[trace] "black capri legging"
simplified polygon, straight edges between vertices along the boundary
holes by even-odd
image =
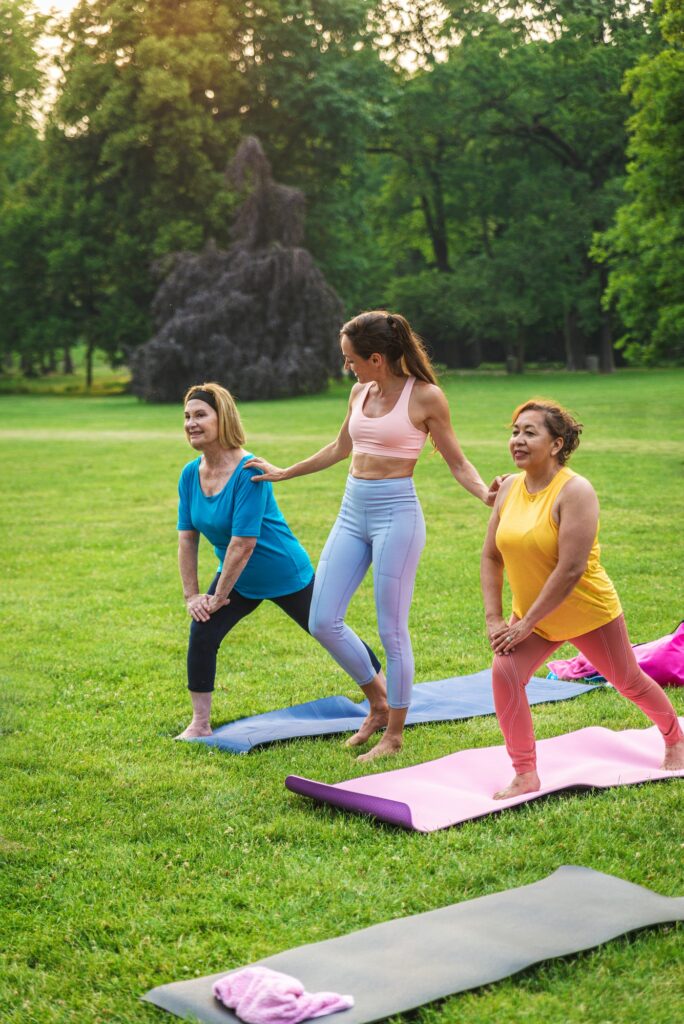
[[[247,598],[233,588],[229,596],[231,602],[213,613],[207,622],[193,620],[191,624],[187,660],[188,689],[195,692],[211,692],[214,688],[218,650],[224,638],[238,622],[256,609],[261,604],[262,599]],[[297,592],[269,599],[279,606],[303,629],[309,634],[309,616],[314,584],[313,578],[308,585]],[[376,674],[382,666],[372,649],[366,645]],[[217,574],[207,592],[213,595],[221,574]]]

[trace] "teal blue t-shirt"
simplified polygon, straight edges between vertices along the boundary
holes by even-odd
[[[219,571],[221,571],[227,547],[232,537],[257,537],[257,543],[244,569],[235,584],[235,589],[243,596],[256,599],[280,597],[301,590],[310,583],[314,573],[309,557],[288,526],[276,502],[270,482],[261,483],[253,482],[254,469],[244,467],[244,463],[253,456],[246,454],[222,490],[217,495],[207,496],[202,492],[199,475],[200,457],[188,463],[180,473],[179,488],[178,530],[194,530],[205,536],[212,544],[220,560]]]

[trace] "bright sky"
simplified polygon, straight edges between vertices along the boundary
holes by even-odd
[[[43,13],[49,13],[52,9],[61,14],[68,14],[76,5],[79,0],[33,0],[34,6]]]

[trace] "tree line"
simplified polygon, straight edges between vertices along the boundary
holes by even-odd
[[[514,3],[468,0],[229,0],[96,0],[81,3],[64,22],[47,22],[26,0],[0,0],[0,303],[0,354],[30,374],[69,366],[73,344],[84,343],[89,359],[100,348],[114,365],[127,361],[153,333],[152,299],[176,254],[226,246],[239,199],[224,169],[246,135],[261,139],[277,180],[304,192],[307,208],[305,244],[349,313],[385,305],[402,311],[425,337],[438,361],[457,368],[494,360],[520,370],[526,361],[561,361],[570,369],[582,369],[590,356],[608,373],[616,358],[636,364],[684,361],[684,271],[679,255],[684,227],[682,111],[684,107],[684,0],[573,0]],[[50,87],[40,41],[48,30],[57,41],[58,78]]]

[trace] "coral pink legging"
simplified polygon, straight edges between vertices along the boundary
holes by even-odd
[[[630,645],[623,614],[608,624],[569,640],[621,694],[638,706],[661,731],[666,745],[673,745],[684,738],[675,710],[660,686],[640,669]],[[564,641],[549,641],[533,633],[517,646],[512,654],[495,656],[492,668],[494,701],[499,724],[505,740],[506,747],[516,772],[520,774],[536,770],[535,738],[531,713],[524,688],[535,671]]]

